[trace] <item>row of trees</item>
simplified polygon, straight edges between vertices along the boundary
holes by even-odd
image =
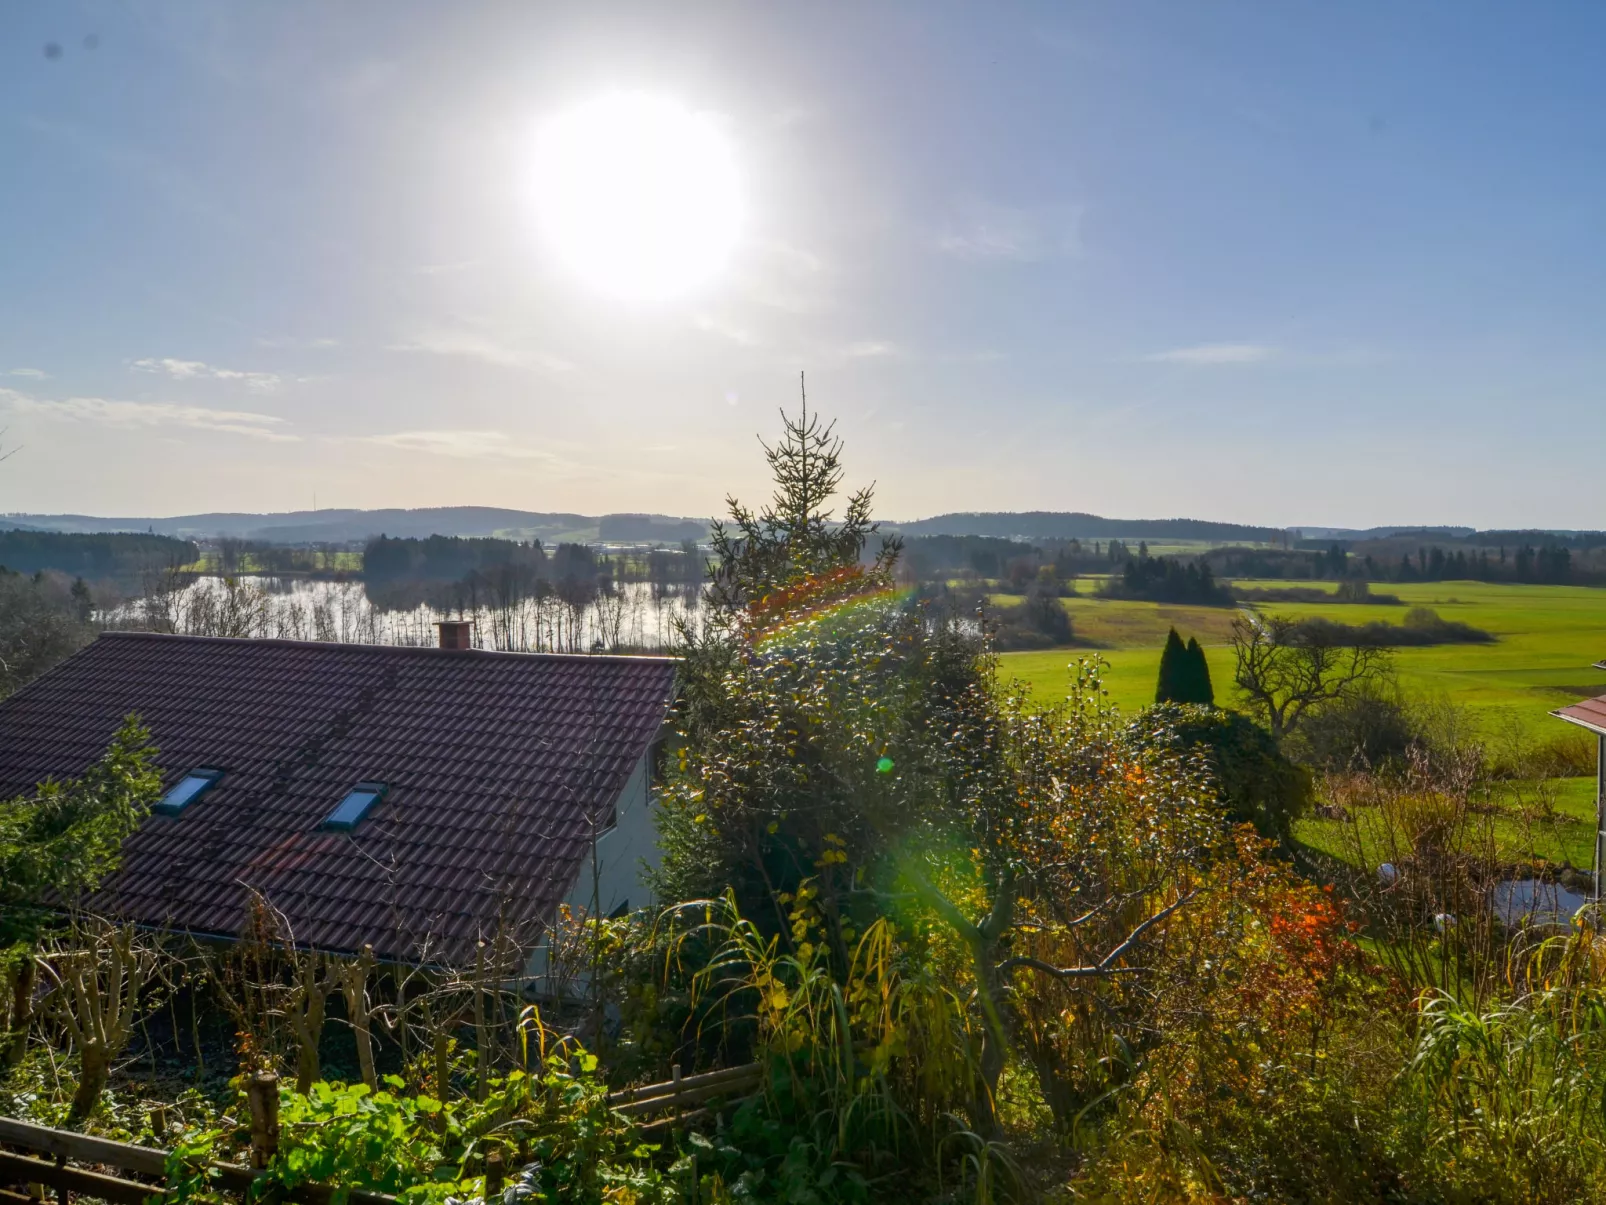
[[[1362,560],[1362,567],[1367,576],[1382,580],[1409,581],[1470,580],[1552,584],[1567,583],[1574,578],[1572,552],[1562,544],[1522,544],[1508,557],[1506,548],[1468,550],[1462,549],[1446,550],[1439,546],[1418,549],[1415,558],[1406,553],[1393,560],[1368,554]]]
[[[1234,601],[1230,587],[1216,580],[1207,560],[1200,558],[1188,561],[1177,558],[1140,556],[1126,561],[1121,575],[1108,578],[1101,592],[1107,596],[1199,605],[1230,606]]]

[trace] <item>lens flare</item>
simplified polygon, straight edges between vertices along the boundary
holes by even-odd
[[[807,628],[815,628],[822,624],[843,622],[913,596],[913,589],[899,590],[857,564],[807,577],[771,593],[749,605],[744,626],[754,646],[767,647]]]

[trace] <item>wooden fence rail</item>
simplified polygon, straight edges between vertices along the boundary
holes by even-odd
[[[119,1205],[138,1205],[163,1192],[168,1152],[51,1128],[12,1119],[0,1118],[0,1146],[28,1151],[31,1155],[0,1151],[0,1203],[10,1205],[41,1200],[37,1191],[27,1191],[29,1185],[55,1189],[59,1205],[66,1205],[72,1193],[95,1197]],[[264,1172],[259,1169],[214,1163],[222,1188],[244,1194]],[[302,1185],[290,1191],[286,1199],[306,1205],[327,1205],[334,1190],[326,1185]],[[394,1196],[353,1190],[347,1198],[352,1205],[396,1205]],[[104,1167],[146,1178],[139,1180],[104,1173]],[[69,1160],[97,1170],[68,1166]]]
[[[55,1190],[58,1205],[68,1205],[73,1194],[97,1198],[115,1205],[141,1205],[164,1192],[168,1151],[0,1117],[0,1149],[0,1172],[0,1205],[39,1205],[44,1187]],[[683,1124],[706,1115],[708,1102],[721,1098],[740,1099],[756,1092],[763,1081],[764,1067],[758,1063],[682,1077],[677,1066],[671,1080],[610,1092],[606,1102],[620,1114],[643,1118],[661,1115],[643,1123],[648,1130]],[[277,1079],[263,1074],[247,1087],[252,1109],[253,1163],[267,1164],[278,1144]],[[255,1181],[265,1174],[261,1167],[221,1163],[213,1164],[223,1189],[247,1195]],[[326,1185],[301,1185],[282,1198],[303,1205],[328,1205],[334,1190]],[[346,1198],[350,1205],[395,1205],[395,1197],[353,1189]],[[503,1167],[499,1156],[487,1160],[486,1177],[500,1188]],[[125,1175],[108,1174],[106,1168]]]
[[[719,1098],[739,1099],[754,1094],[763,1082],[764,1070],[762,1063],[746,1065],[682,1077],[677,1066],[670,1081],[619,1090],[608,1095],[607,1102],[618,1113],[639,1117],[662,1113],[666,1116],[644,1123],[644,1128],[650,1130],[685,1123],[707,1115],[706,1102]]]

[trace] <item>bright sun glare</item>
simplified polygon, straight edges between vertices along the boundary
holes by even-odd
[[[658,300],[685,293],[707,280],[723,266],[734,246],[743,217],[739,181],[729,145],[712,121],[671,101],[641,94],[616,94],[595,99],[551,117],[540,130],[536,153],[535,189],[540,226],[555,252],[583,282],[602,292],[633,300]]]

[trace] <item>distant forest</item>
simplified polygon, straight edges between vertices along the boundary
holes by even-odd
[[[563,512],[534,512],[491,507],[458,506],[409,509],[331,509],[278,513],[205,513],[170,517],[113,518],[77,515],[11,515],[18,526],[34,530],[82,533],[115,532],[150,532],[204,540],[232,538],[285,546],[331,545],[354,548],[378,533],[423,539],[432,535],[576,541],[678,541],[685,538],[706,539],[707,521],[648,514],[614,514],[597,517]]]
[[[1188,519],[1111,519],[1082,512],[992,512],[947,514],[916,521],[888,525],[908,537],[938,535],[991,537],[1037,541],[1128,539],[1222,542],[1282,542],[1286,536],[1282,529]]]
[[[1320,550],[1215,549],[1206,554],[1220,573],[1249,577],[1300,577],[1340,579],[1351,577],[1390,582],[1468,580],[1555,584],[1597,584],[1606,581],[1606,546],[1581,546],[1578,550],[1561,541],[1475,547],[1416,546],[1396,537],[1348,547],[1337,541]]]
[[[913,579],[924,582],[967,577],[994,582],[1001,589],[1020,594],[1047,569],[1059,580],[1070,581],[1082,574],[1113,575],[1106,592],[1165,601],[1225,602],[1221,580],[1236,578],[1388,582],[1471,580],[1548,584],[1606,584],[1606,543],[1576,547],[1557,541],[1486,547],[1417,545],[1399,536],[1347,546],[1337,541],[1288,549],[1226,545],[1186,555],[1152,556],[1146,541],[1100,540],[1015,540],[989,536],[929,535],[906,539],[904,561]],[[1191,580],[1183,577],[1189,565],[1196,565]]]
[[[154,569],[194,562],[201,553],[194,542],[159,535],[128,533],[77,534],[24,530],[0,530],[0,566],[13,572],[27,574],[50,571],[88,580],[132,580]]]
[[[696,542],[688,539],[676,547],[607,554],[581,543],[560,543],[548,551],[539,540],[523,542],[500,539],[435,536],[422,539],[378,536],[364,547],[362,575],[372,601],[385,608],[412,607],[423,601],[446,607],[509,606],[522,599],[555,596],[576,606],[613,591],[620,581],[643,581],[660,591],[696,588],[703,581],[704,567]]]

